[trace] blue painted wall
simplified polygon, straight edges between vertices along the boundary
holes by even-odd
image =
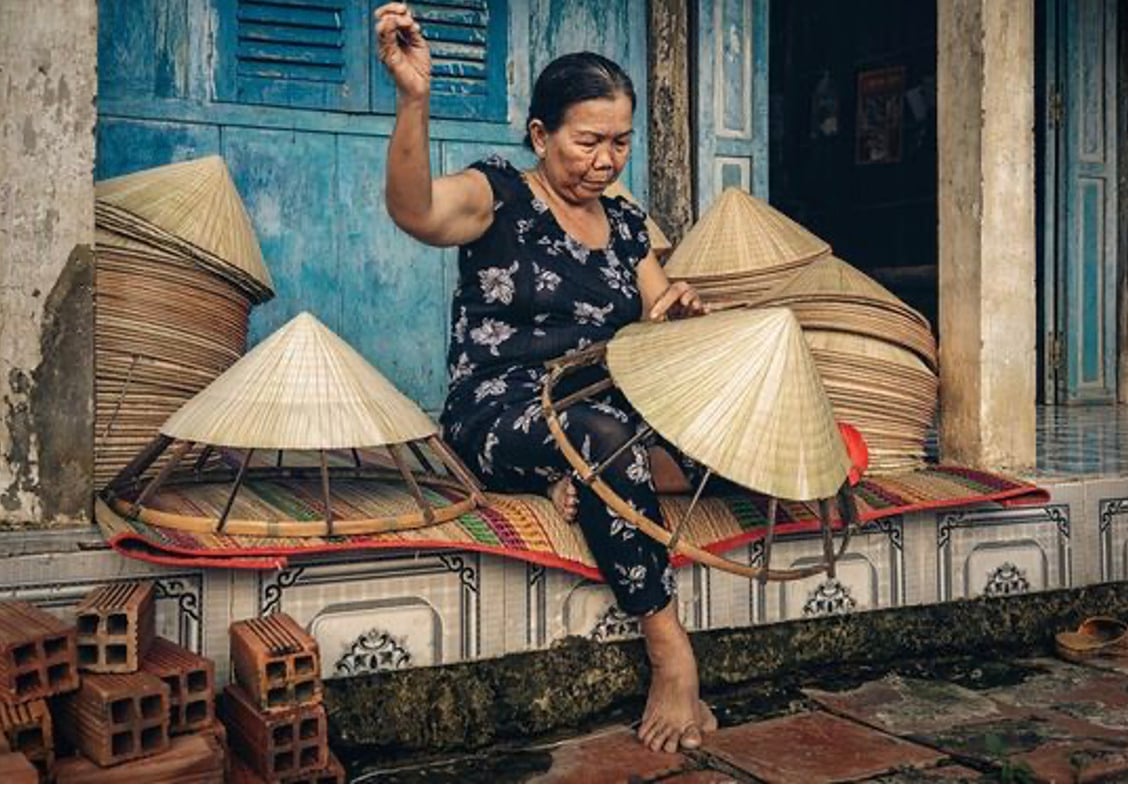
[[[444,354],[449,324],[448,306],[456,275],[456,252],[421,246],[396,229],[383,208],[385,153],[394,118],[382,111],[379,67],[372,60],[369,25],[362,31],[343,27],[341,54],[363,53],[368,72],[348,54],[339,68],[348,89],[345,93],[304,92],[293,78],[283,94],[224,50],[240,8],[237,0],[99,0],[99,84],[96,177],[102,179],[160,164],[215,153],[223,154],[253,218],[278,295],[252,312],[251,339],[256,342],[302,310],[310,310],[359,350],[407,394],[431,411],[440,409],[446,386]],[[634,79],[640,99],[646,99],[646,0],[507,0],[503,20],[507,54],[500,71],[483,73],[492,101],[469,118],[432,121],[432,164],[436,170],[454,171],[495,150],[515,161],[530,162],[521,144],[530,88],[538,70],[554,56],[576,49],[594,49],[621,63]],[[636,117],[637,144],[625,180],[638,197],[646,200],[646,128],[644,104]],[[376,3],[369,0],[310,0],[314,5],[344,8],[343,19],[368,19]],[[434,0],[426,6],[444,14],[450,0]],[[297,5],[287,0],[277,0],[275,6]]]

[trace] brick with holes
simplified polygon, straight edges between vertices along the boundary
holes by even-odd
[[[327,722],[323,705],[294,706],[284,711],[260,711],[253,700],[238,685],[228,685],[224,692],[222,716],[228,732],[230,749],[267,782],[280,781],[285,778],[323,770],[328,766]]]
[[[56,782],[62,784],[117,784],[130,783],[194,784],[225,783],[225,747],[214,734],[206,732],[181,736],[172,739],[166,752],[129,761],[110,767],[101,767],[80,756],[58,760]]]
[[[158,636],[153,641],[141,664],[141,669],[158,677],[169,686],[170,734],[175,735],[202,730],[214,725],[214,675],[214,663],[208,658],[195,654],[173,642]]]
[[[310,772],[305,772],[297,775],[284,777],[274,782],[268,782],[237,756],[233,756],[228,782],[234,784],[265,784],[270,783],[293,784],[342,784],[347,783],[344,767],[330,750],[329,755],[329,763],[326,768]]]
[[[230,628],[231,661],[236,680],[260,710],[284,709],[299,705],[316,705],[322,701],[322,685],[317,642],[288,615],[281,613],[233,623]]]
[[[0,601],[0,702],[11,704],[26,702],[77,689],[78,673],[76,662],[75,628],[66,624],[40,608],[20,600]]]
[[[55,758],[55,749],[52,718],[46,702],[41,699],[31,702],[11,705],[0,703],[0,734],[4,739],[10,751],[21,754],[36,768],[42,780],[51,780]]]
[[[82,674],[79,690],[60,699],[57,714],[57,729],[81,752],[100,766],[110,766],[165,751],[169,745],[169,688],[158,677],[139,670],[129,674]]]
[[[155,595],[152,583],[127,582],[111,584],[97,588],[85,597],[76,607],[77,633],[76,637],[78,665],[82,670],[106,673],[128,673],[137,671],[156,634],[155,625]]]

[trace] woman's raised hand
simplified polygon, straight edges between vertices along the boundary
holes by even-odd
[[[428,95],[430,88],[431,60],[428,44],[421,33],[421,29],[405,3],[388,3],[374,11],[375,27],[379,57],[390,73],[400,95],[410,99],[419,99]]]

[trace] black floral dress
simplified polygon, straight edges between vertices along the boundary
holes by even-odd
[[[451,385],[441,419],[445,438],[490,490],[541,493],[570,469],[546,426],[539,401],[545,362],[610,338],[618,329],[641,318],[642,304],[637,282],[637,267],[650,250],[643,211],[622,199],[601,198],[612,231],[606,249],[590,249],[567,234],[546,205],[534,196],[518,170],[497,156],[470,166],[486,176],[494,195],[494,222],[480,238],[459,248],[459,282],[452,305],[452,334],[448,357]],[[603,575],[613,589],[619,606],[632,616],[655,612],[669,603],[675,583],[666,549],[621,519],[584,485],[578,485],[578,522]],[[635,434],[643,422],[617,391],[573,405],[561,414],[561,423],[573,444],[594,464],[603,460]],[[661,523],[646,447],[638,443],[605,468],[601,478],[641,512]],[[571,376],[572,389],[590,383],[607,370],[597,366]]]

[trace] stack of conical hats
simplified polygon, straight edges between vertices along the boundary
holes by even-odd
[[[95,481],[101,486],[150,439],[153,432],[170,414],[234,363],[245,351],[249,308],[272,295],[269,278],[250,220],[219,156],[164,166],[96,184],[95,359]]]
[[[829,245],[763,201],[738,188],[732,187],[726,189],[686,235],[665,264],[666,273],[673,280],[688,280],[706,302],[757,302],[791,280],[804,265],[830,250]]]
[[[639,323],[620,330],[607,346],[607,365],[616,384],[648,423],[684,453],[739,485],[779,498],[802,501],[832,497],[841,486],[851,466],[828,399],[797,320],[787,309],[723,311],[706,316],[666,323]]]
[[[651,244],[651,248],[657,257],[661,259],[669,253],[672,247],[671,243],[653,219],[648,214],[645,221]],[[605,189],[604,195],[612,197],[620,197],[641,208],[639,203],[622,182],[617,180]]]
[[[160,428],[161,436],[109,485],[107,493],[116,510],[155,525],[202,531],[229,531],[240,534],[312,536],[351,534],[428,525],[462,514],[481,500],[476,482],[438,438],[436,424],[412,401],[401,393],[363,357],[309,313],[302,313],[271,335],[181,407]],[[248,469],[252,478],[272,474],[294,479],[302,468],[320,470],[321,479],[310,487],[324,506],[321,519],[306,517],[287,524],[285,518],[263,519],[262,507],[212,506],[225,500],[228,489],[232,503]],[[386,471],[407,484],[411,497],[403,496],[412,511],[389,514],[386,500],[367,516],[362,512],[366,498],[354,488],[349,492],[348,518],[334,517],[330,487],[331,467],[354,479],[373,479],[370,469]],[[213,484],[204,473],[182,480],[167,501],[156,488],[165,483],[191,448],[221,453],[240,452],[242,465],[232,488],[227,477]],[[417,476],[433,477],[436,466],[445,467],[463,496],[453,503],[449,497],[424,497]],[[168,465],[142,490],[141,480],[156,456],[175,443]],[[192,487],[198,490],[189,515],[166,507],[193,496]],[[304,452],[316,452],[322,459],[312,462]],[[362,449],[373,467],[363,468]],[[268,461],[254,463],[255,452]],[[401,447],[411,450],[413,461]]]
[[[837,418],[855,425],[865,438],[870,450],[870,474],[881,475],[918,469],[924,464],[925,439],[936,411],[938,387],[936,344],[926,319],[876,282],[837,257],[827,255],[806,266],[797,277],[760,304],[765,309],[784,306],[792,310],[802,326]]]

